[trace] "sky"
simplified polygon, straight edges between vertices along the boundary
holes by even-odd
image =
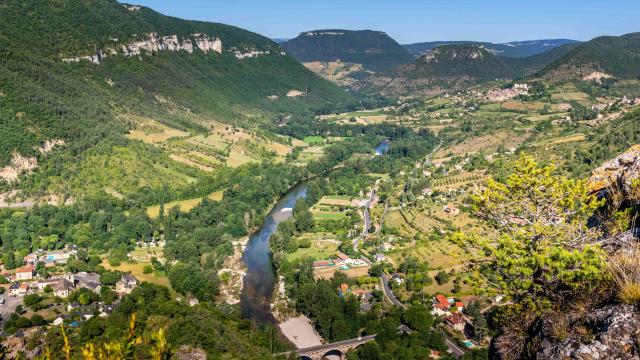
[[[640,0],[312,0],[127,0],[126,2],[144,5],[164,14],[186,19],[220,22],[241,27],[272,38],[293,38],[303,31],[333,28],[355,30],[367,29],[384,31],[402,44],[417,42],[443,40],[460,40],[498,42],[558,38],[586,40],[602,35],[618,35],[640,31]]]

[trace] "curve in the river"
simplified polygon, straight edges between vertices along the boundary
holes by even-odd
[[[269,248],[269,240],[271,236],[277,229],[278,224],[292,216],[291,211],[298,199],[306,197],[307,186],[306,182],[302,182],[280,199],[268,214],[263,225],[258,232],[251,236],[243,255],[242,259],[246,267],[246,273],[241,294],[241,307],[243,316],[255,322],[272,324],[276,321],[271,313],[270,303],[274,289],[276,275]],[[384,155],[388,150],[390,142],[385,140],[375,148],[376,155]]]

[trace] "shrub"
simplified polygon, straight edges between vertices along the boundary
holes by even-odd
[[[627,252],[623,252],[612,256],[609,260],[608,267],[614,282],[618,288],[618,297],[624,302],[632,305],[640,303],[640,247],[636,247]]]
[[[153,272],[153,267],[150,265],[145,265],[143,269],[143,274],[149,274]]]

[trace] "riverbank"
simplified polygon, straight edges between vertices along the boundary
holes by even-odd
[[[246,274],[246,268],[242,259],[245,250],[249,240],[248,236],[233,242],[234,252],[232,256],[226,258],[222,268],[218,271],[218,275],[221,281],[220,284],[220,293],[219,297],[221,301],[231,304],[236,304],[240,303],[241,292],[244,285],[244,278]]]
[[[278,324],[279,328],[283,335],[293,343],[297,349],[301,349],[324,344],[322,343],[322,338],[315,330],[310,319],[303,315],[296,317],[290,318],[285,321]]]

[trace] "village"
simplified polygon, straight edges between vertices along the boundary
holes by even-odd
[[[71,245],[62,250],[46,251],[41,249],[24,256],[24,264],[13,271],[3,271],[1,276],[6,284],[1,287],[3,295],[0,299],[0,310],[2,317],[3,332],[11,327],[9,323],[24,318],[35,326],[49,323],[53,325],[67,324],[74,327],[95,316],[107,317],[118,307],[120,298],[131,293],[138,283],[135,277],[129,273],[109,272],[103,274],[84,272],[75,273],[62,270],[70,259],[75,259],[79,249]]]

